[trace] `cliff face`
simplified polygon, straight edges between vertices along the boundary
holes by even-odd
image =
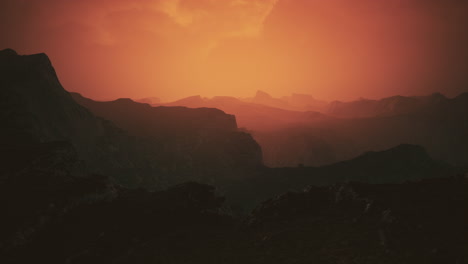
[[[213,108],[201,108],[191,109],[184,107],[152,107],[147,104],[135,102],[130,99],[118,99],[114,101],[104,102],[93,101],[76,93],[70,93],[76,102],[90,110],[96,115],[112,121],[118,126],[135,135],[147,137],[152,137],[169,133],[192,133],[215,132],[220,133],[233,132],[237,130],[236,120],[234,116],[226,114],[220,110]]]
[[[62,141],[69,141],[78,154],[78,159],[84,160],[90,171],[111,175],[117,179],[119,183],[129,186],[164,187],[186,180],[216,181],[215,177],[222,177],[226,174],[234,173],[234,169],[241,170],[261,166],[261,150],[250,135],[237,131],[235,117],[216,109],[192,109],[177,107],[161,107],[153,108],[146,104],[136,103],[128,99],[120,99],[113,102],[102,103],[83,98],[74,97],[83,105],[78,104],[67,91],[63,89],[48,57],[44,54],[21,56],[12,50],[0,51],[0,121],[4,128],[0,132],[0,141],[2,145],[35,144],[43,142]]]
[[[184,107],[152,107],[147,104],[138,103],[128,99],[120,99],[108,102],[97,102],[72,92],[72,97],[80,104],[90,110],[96,115],[111,121],[130,134],[144,138],[156,143],[158,147],[167,151],[177,157],[183,157],[175,166],[199,168],[203,167],[213,169],[223,169],[236,170],[240,168],[254,168],[262,166],[262,155],[260,147],[249,134],[238,131],[235,117],[215,108],[200,108],[192,109]]]
[[[11,50],[0,51],[0,110],[0,122],[4,128],[0,132],[0,140],[3,145],[34,144],[56,141],[69,141],[78,154],[78,158],[86,161],[87,165],[93,170],[103,172],[110,168],[131,166],[132,161],[121,157],[117,157],[109,151],[125,139],[125,135],[116,127],[106,120],[94,116],[90,111],[76,103],[61,85],[49,59],[45,54],[22,56]]]
[[[71,97],[61,86],[49,59],[45,54],[39,54],[27,56],[19,56],[12,50],[0,51],[0,90],[1,96],[0,106],[2,110],[0,120],[3,126],[1,140],[7,142],[14,140],[22,140],[42,142],[56,140],[70,140],[80,144],[91,144],[98,137],[104,135],[104,126],[102,120],[98,120],[86,109],[75,103]]]

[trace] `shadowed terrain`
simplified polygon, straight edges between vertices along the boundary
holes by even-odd
[[[455,167],[441,159],[434,159],[434,149],[409,143],[405,140],[379,145],[383,149],[376,151],[362,151],[355,155],[343,156],[342,161],[324,166],[311,166],[306,162],[299,166],[273,168],[262,164],[262,149],[250,134],[238,129],[235,116],[214,108],[192,108],[169,106],[155,106],[126,99],[104,102],[95,101],[63,89],[46,54],[21,56],[12,50],[2,50],[0,56],[0,122],[5,126],[0,132],[0,209],[0,263],[7,263],[346,263],[467,263],[467,178],[462,166]],[[275,111],[287,121],[289,116],[295,116],[299,122],[311,122],[336,128],[347,128],[353,138],[366,137],[372,145],[373,137],[383,139],[384,129],[394,129],[393,136],[421,132],[412,125],[430,128],[433,136],[445,136],[449,129],[455,130],[448,142],[465,143],[461,137],[464,127],[465,95],[452,99],[441,99],[438,108],[424,106],[402,113],[355,119],[336,117],[318,113],[286,110],[230,98],[202,99],[203,102],[231,101],[233,107],[244,106],[249,110],[257,109],[255,118],[264,114],[275,120],[269,111]],[[461,146],[453,149],[453,157],[464,161],[463,150]],[[439,131],[432,127],[434,120],[447,120]],[[294,156],[295,151],[282,146],[284,153]],[[365,130],[353,130],[347,126],[352,123]],[[451,146],[441,139],[441,149]],[[285,136],[280,144],[293,139]]]

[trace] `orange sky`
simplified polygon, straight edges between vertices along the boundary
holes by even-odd
[[[347,100],[363,97],[375,98],[399,94],[403,95],[426,94],[438,91],[453,96],[468,89],[468,0],[390,0],[386,1],[364,0],[132,0],[3,0],[0,4],[0,49],[10,47],[23,54],[45,52],[50,56],[65,88],[96,99],[111,99],[119,97],[137,98],[155,96],[167,101],[193,95],[213,96],[226,95],[245,97],[252,96],[256,90],[263,90],[277,96],[293,93],[308,93],[318,98]]]

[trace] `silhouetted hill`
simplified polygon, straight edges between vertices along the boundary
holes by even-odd
[[[1,130],[1,140],[8,142],[16,140],[23,141],[32,141],[36,142],[56,140],[71,140],[86,144],[103,135],[105,130],[103,121],[95,118],[89,111],[75,103],[69,94],[63,89],[49,60],[45,54],[39,54],[27,56],[21,56],[10,50],[0,51],[0,79],[2,87],[0,105],[2,109],[1,114],[1,121],[5,128]]]
[[[156,97],[146,97],[148,98],[143,98],[135,100],[136,102],[149,104],[151,105],[155,104],[159,104],[161,101],[161,99]]]
[[[436,107],[447,102],[449,99],[440,93],[436,93],[429,96],[416,96],[412,97],[396,96],[375,100],[362,99],[357,101],[345,102],[336,101],[331,103],[330,104],[326,113],[335,116],[351,118],[360,118],[380,116],[386,116],[406,114],[413,113],[419,111],[423,111],[428,108]]]
[[[314,98],[310,95],[293,93],[292,95],[288,96],[284,96],[280,98],[275,98],[265,92],[259,90],[253,98],[249,98],[244,100],[244,101],[287,110],[296,111],[315,111],[324,112],[326,109],[328,103],[324,101],[318,100]]]
[[[307,166],[322,166],[353,158],[367,151],[381,151],[402,144],[413,144],[423,146],[433,158],[448,162],[455,166],[466,167],[468,163],[468,139],[464,135],[468,134],[468,101],[465,93],[453,98],[448,98],[438,93],[427,96],[416,96],[412,97],[396,96],[375,100],[361,100],[350,102],[331,102],[328,110],[323,109],[324,113],[292,111],[283,106],[272,107],[265,101],[278,100],[259,90],[257,98],[264,102],[255,103],[251,100],[226,97],[203,98],[198,95],[167,104],[173,106],[180,105],[190,107],[214,107],[236,116],[239,126],[249,131],[262,148],[265,165],[273,167],[296,166],[300,164]],[[304,104],[313,99],[310,95],[294,95],[283,98],[283,103],[293,99]]]
[[[205,103],[205,98],[204,100],[201,96],[197,95],[198,96],[192,96],[188,97],[169,103],[165,103],[165,105],[172,106],[184,106],[194,108],[204,107],[203,106]]]
[[[4,126],[0,133],[0,263],[9,263],[294,263],[464,263],[467,258],[466,213],[467,177],[450,177],[456,172],[449,165],[436,161],[420,146],[405,144],[383,151],[367,152],[353,159],[323,167],[308,167],[270,168],[262,166],[260,148],[248,133],[238,132],[235,117],[213,108],[191,109],[183,107],[155,107],[125,99],[108,102],[97,102],[75,94],[71,95],[62,88],[46,55],[19,56],[12,50],[0,51],[0,123]],[[302,113],[327,135],[339,132],[375,145],[375,139],[389,140],[382,135],[408,135],[408,130],[431,138],[452,133],[450,139],[462,146],[454,149],[454,157],[466,158],[459,152],[465,142],[467,94],[463,94],[446,104],[443,98],[438,106],[409,114],[361,119],[330,119],[323,115],[311,112]],[[285,118],[299,113],[245,102],[248,110],[259,109],[257,113],[283,113]],[[239,100],[228,97],[217,97],[210,100],[227,105],[239,106]],[[240,219],[238,212],[245,212],[250,208],[257,208]],[[419,128],[430,128],[425,134]]]
[[[57,141],[69,141],[78,154],[78,159],[84,160],[87,168],[91,171],[110,175],[126,186],[142,186],[150,188],[163,188],[189,179],[211,182],[226,176],[243,175],[237,171],[262,166],[261,149],[249,134],[237,131],[235,117],[216,109],[190,109],[179,107],[161,107],[153,108],[148,105],[134,102],[129,99],[121,99],[107,103],[98,103],[82,98],[81,103],[88,102],[93,111],[99,112],[95,115],[76,102],[68,92],[63,89],[47,56],[43,54],[21,56],[10,50],[0,51],[0,78],[1,82],[0,121],[5,128],[0,131],[1,145],[23,145]]]
[[[119,99],[114,101],[104,102],[93,101],[76,93],[71,93],[76,102],[90,110],[96,115],[110,120],[120,127],[125,129],[131,133],[136,135],[148,137],[155,136],[162,133],[214,133],[237,132],[236,118],[232,115],[228,115],[220,110],[213,108],[201,108],[191,109],[184,107],[153,107],[148,104],[135,102],[130,99]]]
[[[202,108],[192,109],[184,107],[153,107],[147,104],[136,103],[129,99],[120,99],[109,102],[99,102],[88,99],[78,94],[72,94],[73,98],[80,104],[90,110],[98,116],[108,119],[132,135],[148,138],[156,142],[160,148],[174,156],[175,161],[182,156],[183,160],[178,160],[178,166],[187,166],[192,168],[197,175],[201,169],[205,173],[211,173],[210,170],[219,173],[259,167],[262,167],[262,158],[261,149],[249,134],[238,131],[235,117],[213,108]]]
[[[396,147],[386,150],[378,152],[367,152],[351,160],[341,162],[327,166],[321,167],[322,173],[329,176],[324,176],[324,180],[347,181],[356,181],[372,183],[394,183],[433,177],[441,177],[444,175],[450,175],[454,173],[449,165],[432,159],[422,146],[403,144]]]
[[[286,109],[290,108],[287,102],[283,100],[277,98],[273,98],[272,96],[265,92],[259,90],[252,99],[252,103],[264,105],[277,108]]]
[[[257,203],[285,192],[289,190],[301,190],[308,185],[331,185],[339,183],[356,181],[359,182],[376,184],[397,183],[403,183],[409,181],[416,181],[421,179],[454,176],[459,172],[449,165],[445,163],[433,160],[421,146],[404,144],[387,150],[376,152],[371,152],[365,153],[353,159],[325,166],[317,167],[299,167],[267,168],[256,175],[243,182],[236,182],[240,185],[232,184],[233,190],[227,193],[228,197],[236,201],[232,203],[247,206],[251,206]]]
[[[303,109],[309,111],[314,111],[323,112],[326,107],[328,104],[328,102],[316,99],[310,95],[306,94],[302,94],[294,93],[290,96],[283,97],[283,99],[288,101],[290,105],[292,105],[298,108]]]
[[[377,103],[382,107],[380,113],[364,111],[363,112],[373,117],[361,118],[341,118],[329,119],[325,122],[312,122],[304,124],[295,124],[268,131],[253,131],[255,138],[263,148],[265,165],[278,167],[283,166],[295,166],[302,164],[309,166],[317,166],[330,164],[355,157],[366,151],[381,151],[403,143],[423,146],[428,152],[431,157],[448,162],[455,166],[468,167],[468,138],[464,135],[468,135],[468,103],[466,93],[451,99],[436,94],[430,96],[417,98],[395,97],[383,99],[377,102],[359,101],[358,105],[365,105]],[[355,110],[345,110],[351,115],[357,115]]]
[[[0,51],[0,78],[1,82],[0,97],[0,121],[4,128],[0,132],[1,144],[9,145],[14,144],[20,145],[56,141],[67,141],[71,143],[78,153],[79,158],[85,160],[90,168],[97,171],[109,169],[118,166],[125,167],[134,162],[121,155],[117,157],[110,149],[123,148],[128,140],[122,131],[109,122],[100,118],[95,117],[90,111],[76,103],[72,98],[69,93],[64,90],[59,81],[48,57],[44,54],[21,56],[10,50]],[[116,146],[117,141],[120,146]]]
[[[193,96],[173,102],[164,104],[166,106],[183,106],[193,108],[207,107],[220,109],[229,114],[235,115],[238,123],[239,127],[245,128],[250,131],[269,131],[296,124],[303,124],[325,122],[332,118],[320,113],[311,111],[305,112],[288,110],[271,106],[243,100],[237,98],[225,96],[216,96],[212,98],[203,98],[199,96]]]

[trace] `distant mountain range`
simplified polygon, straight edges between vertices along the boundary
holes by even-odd
[[[191,108],[176,106],[152,106],[127,99],[99,102],[64,90],[46,54],[21,56],[11,49],[0,52],[0,196],[0,263],[144,263],[149,260],[158,263],[285,263],[298,262],[346,263],[350,260],[361,263],[458,263],[466,257],[466,244],[464,210],[466,206],[466,175],[460,177],[460,169],[432,158],[434,154],[462,163],[466,161],[466,94],[453,99],[420,99],[429,102],[408,111],[375,116],[367,118],[338,118],[316,112],[291,111],[228,97],[206,99],[195,97],[181,101],[194,106],[220,106],[221,110],[213,108]],[[264,150],[268,161],[284,159],[296,166],[277,168],[263,166],[262,149],[250,134],[238,128],[235,115],[221,111],[223,106],[239,112],[238,121],[266,129],[253,132],[256,139],[270,139],[260,144],[273,148]],[[341,161],[327,166],[309,167],[310,161],[301,158],[310,151],[324,163],[333,160]],[[411,144],[400,144],[409,141],[421,142],[429,148]],[[302,140],[310,138],[316,140],[305,146]],[[387,147],[380,151],[367,151]]]
[[[353,158],[366,151],[381,151],[403,143],[420,145],[425,147],[433,158],[451,163],[453,165],[466,168],[468,164],[468,111],[468,92],[453,98],[447,98],[441,94],[409,97],[397,96],[376,100],[363,99],[349,102],[336,101],[329,103],[318,101],[307,95],[295,95],[285,98],[275,98],[259,90],[254,98],[242,99],[223,97],[203,98],[199,96],[182,99],[165,105],[194,107],[216,107],[230,114],[236,115],[239,125],[249,131],[262,148],[265,164],[272,167],[295,166],[301,164],[307,166],[321,166]],[[293,108],[289,102],[298,100],[304,105],[321,105],[314,108]],[[316,111],[302,111],[306,109],[313,109]]]
[[[404,143],[420,144],[429,150],[429,155],[438,159],[464,163],[468,158],[467,149],[463,147],[466,141],[467,121],[466,109],[468,96],[462,95],[452,100],[438,95],[410,99],[421,103],[409,113],[369,118],[351,119],[336,118],[316,112],[304,112],[285,110],[229,97],[217,97],[210,99],[192,97],[162,106],[153,107],[148,104],[135,102],[130,99],[120,99],[108,102],[93,101],[75,93],[70,94],[63,89],[46,54],[19,56],[12,50],[5,50],[0,53],[2,74],[2,112],[1,121],[6,127],[1,131],[3,144],[8,145],[63,141],[69,141],[91,171],[112,175],[121,183],[130,186],[153,186],[159,188],[190,179],[213,183],[228,178],[243,178],[262,170],[262,150],[249,134],[238,130],[235,116],[222,112],[237,113],[237,122],[253,126],[246,128],[262,146],[266,164],[272,166],[304,166],[329,164],[350,159],[370,150],[385,150]],[[393,102],[397,100],[409,101],[402,97],[396,97],[391,100],[395,110],[402,104]],[[271,100],[270,96],[259,92],[255,100]],[[176,107],[171,105],[183,105],[196,108]],[[383,99],[381,104],[387,105],[389,100]]]
[[[468,125],[468,92],[451,99],[435,95],[426,97],[412,98],[397,97],[390,99],[383,99],[377,104],[387,106],[390,100],[394,108],[382,107],[377,116],[363,118],[336,118],[327,122],[289,125],[274,131],[263,131],[253,132],[255,138],[260,144],[264,150],[265,164],[272,166],[294,166],[301,163],[307,165],[324,165],[351,158],[367,151],[377,151],[384,150],[402,143],[414,144],[424,146],[433,158],[445,161],[457,166],[468,167]],[[387,109],[392,109],[396,111],[391,114]],[[414,102],[410,107],[407,103],[408,101]],[[352,109],[354,102],[347,105]],[[406,103],[396,103],[401,101]]]
[[[239,127],[254,131],[271,130],[280,128],[288,125],[301,123],[318,122],[324,120],[328,120],[328,117],[320,113],[311,111],[307,112],[294,111],[251,102],[250,100],[242,100],[238,98],[223,96],[218,96],[211,98],[203,98],[199,96],[193,96],[169,103],[160,104],[158,105],[171,106],[184,106],[192,108],[199,108],[204,107],[221,109],[225,112],[236,116]]]
[[[153,108],[146,104],[136,103],[128,99],[120,99],[114,102],[100,103],[80,97],[76,94],[72,97],[61,85],[47,56],[43,54],[24,56],[17,55],[13,50],[0,51],[1,109],[0,122],[4,125],[0,135],[3,145],[23,145],[57,141],[69,141],[77,151],[79,159],[84,160],[86,165],[91,171],[111,175],[117,179],[119,183],[132,187],[161,188],[190,179],[213,181],[225,174],[232,174],[238,170],[262,166],[261,148],[248,134],[238,131],[234,115],[228,115],[217,109],[190,109],[182,107],[161,107]],[[80,105],[75,100],[89,108]]]
[[[256,178],[269,181],[269,174],[302,175],[307,179],[297,181],[291,176],[291,184],[298,186],[306,184],[331,183],[344,180],[360,180],[370,182],[390,182],[451,174],[449,167],[444,170],[423,151],[415,151],[411,148],[400,149],[401,154],[378,159],[383,169],[378,175],[363,176],[360,170],[371,171],[365,166],[351,166],[349,171],[338,169],[307,169],[308,165],[322,165],[351,159],[371,150],[385,150],[410,141],[406,137],[427,145],[431,156],[436,152],[464,161],[467,150],[463,148],[464,122],[460,122],[460,118],[465,118],[464,97],[460,96],[445,103],[438,101],[440,109],[431,108],[413,115],[400,115],[362,119],[345,119],[335,118],[316,112],[304,112],[285,110],[228,97],[217,97],[210,99],[195,97],[156,107],[126,99],[104,102],[95,101],[74,93],[70,94],[63,89],[46,54],[21,56],[12,50],[0,51],[0,61],[2,88],[0,106],[3,110],[0,119],[5,128],[1,132],[2,145],[7,149],[21,149],[27,152],[28,145],[35,149],[42,144],[52,142],[69,142],[71,148],[70,153],[76,150],[78,160],[82,160],[83,164],[80,169],[111,176],[119,184],[129,187],[140,187],[159,189],[189,180],[215,184],[230,192]],[[253,137],[260,142],[267,165],[296,166],[301,165],[307,168],[279,170],[267,169],[262,163],[262,149],[247,132],[238,131],[236,117],[212,107],[224,108],[226,112],[238,112],[238,121],[253,125]],[[5,159],[5,168],[10,168],[10,164],[23,164],[21,155]],[[402,159],[411,161],[411,166],[401,166],[394,170],[393,164]],[[413,155],[426,162],[419,164],[412,164]],[[179,104],[200,108],[194,109],[172,105]],[[432,127],[442,121],[446,122],[444,126]],[[432,140],[435,133],[439,133],[437,140]],[[351,176],[343,179],[344,171]],[[327,171],[328,176],[322,176],[321,171]],[[287,189],[284,184],[277,192]],[[457,142],[454,146],[444,142]],[[356,159],[351,164],[360,164]],[[256,97],[270,97],[260,94]]]

